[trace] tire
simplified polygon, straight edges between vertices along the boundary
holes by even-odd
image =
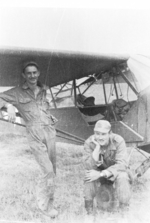
[[[112,184],[108,185],[106,184],[102,184],[100,187],[100,188],[96,196],[96,200],[98,209],[110,211],[112,210],[114,206],[114,202],[115,198],[114,193],[115,191]]]

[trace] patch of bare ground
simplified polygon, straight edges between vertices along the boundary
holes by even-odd
[[[118,223],[122,222],[129,223],[144,223],[149,222],[150,217],[150,213],[149,209],[150,205],[150,169],[132,185],[132,195],[129,210],[121,213],[116,207],[113,212],[99,211],[97,213],[94,217],[87,216],[84,208],[83,191],[83,184],[84,170],[82,160],[84,155],[83,146],[79,146],[63,143],[57,143],[57,173],[56,180],[55,201],[55,205],[59,212],[58,218],[52,220],[42,215],[39,211],[36,205],[35,190],[36,179],[40,173],[39,167],[35,161],[28,145],[26,137],[12,134],[5,135],[0,135],[0,211],[0,217],[1,221],[17,222],[21,221],[24,222],[39,222],[46,223],[50,222],[59,223],[75,223],[86,223],[91,222],[100,223],[98,222],[105,223],[111,222]],[[146,158],[134,149],[130,161],[131,166],[133,170]]]

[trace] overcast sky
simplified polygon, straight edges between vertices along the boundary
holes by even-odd
[[[18,4],[17,7],[9,7],[6,5],[0,7],[0,45],[3,46],[31,48],[35,48],[63,50],[88,52],[101,54],[102,53],[141,53],[150,55],[150,10],[145,8],[135,7],[114,8],[116,7],[100,8],[95,9],[92,7],[79,8],[75,7],[71,8],[65,7],[62,8],[58,7],[45,7],[47,8],[39,7],[23,7]],[[94,7],[94,0],[93,5]]]

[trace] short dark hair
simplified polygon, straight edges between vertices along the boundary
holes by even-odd
[[[28,66],[35,66],[39,71],[39,67],[37,63],[33,61],[29,61],[25,63],[24,63],[23,68],[23,72],[24,74],[25,70]]]

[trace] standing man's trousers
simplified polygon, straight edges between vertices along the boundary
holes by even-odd
[[[56,172],[56,150],[55,141],[56,133],[53,127],[49,126],[43,126],[35,125],[31,127],[27,127],[27,136],[29,141],[29,145],[34,156],[41,169],[41,176],[37,183],[36,188],[36,196],[38,207],[43,211],[47,211],[49,206],[53,201],[54,193],[54,180]]]

